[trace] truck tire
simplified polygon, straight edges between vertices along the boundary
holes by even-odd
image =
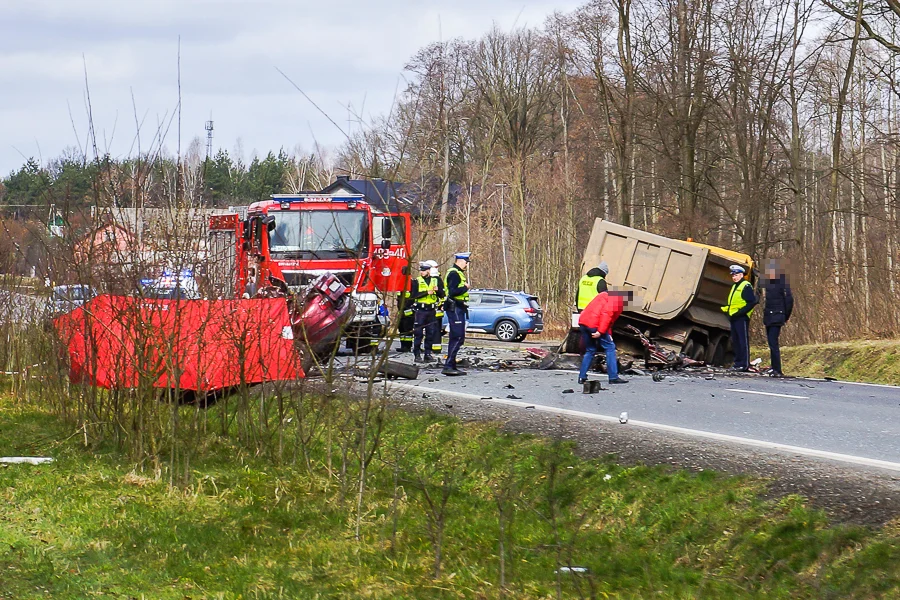
[[[515,322],[507,319],[503,319],[496,324],[495,329],[495,335],[500,341],[509,342],[514,341],[519,334],[518,327]]]
[[[725,357],[725,346],[726,342],[724,337],[718,337],[712,341],[710,345],[707,349],[705,360],[708,365],[720,367],[724,365]]]
[[[704,344],[695,341],[694,349],[690,356],[690,358],[696,361],[704,361],[706,353],[706,348]]]

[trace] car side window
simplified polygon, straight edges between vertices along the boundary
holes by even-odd
[[[475,304],[479,304],[481,301],[481,294],[475,293],[470,293],[468,304],[472,305]]]
[[[518,305],[519,303],[517,299],[515,297],[511,296],[504,296],[504,304],[507,305]]]
[[[503,302],[502,296],[495,294],[483,294],[481,301],[481,305],[498,306],[502,304]]]

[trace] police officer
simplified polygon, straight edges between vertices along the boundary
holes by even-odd
[[[449,336],[447,357],[442,374],[450,376],[465,375],[465,371],[458,370],[456,361],[457,355],[465,340],[466,319],[468,315],[467,304],[469,296],[469,288],[466,273],[470,260],[470,252],[456,253],[454,263],[447,272],[445,279],[447,298],[445,302],[445,309],[448,319]]]
[[[609,266],[605,261],[601,261],[597,266],[591,269],[580,279],[577,290],[576,305],[578,312],[583,311],[594,297],[601,293],[608,291],[607,283],[605,279],[609,272]]]
[[[445,286],[440,274],[437,261],[429,260],[425,262],[430,265],[430,276],[438,280],[438,300],[436,304],[435,317],[436,325],[433,329],[433,336],[430,342],[431,352],[439,357],[442,349],[442,321],[445,313],[443,305],[446,299],[446,293]]]
[[[425,262],[420,262],[419,266],[420,276],[411,282],[410,291],[410,298],[413,302],[414,312],[414,345],[413,349],[414,355],[414,362],[423,362],[422,353],[423,340],[425,344],[424,362],[432,361],[432,356],[430,344],[433,337],[433,330],[436,324],[435,315],[438,298],[438,278],[432,278],[430,274],[431,266]]]
[[[739,265],[730,265],[730,271],[733,283],[727,298],[727,304],[720,309],[728,315],[731,326],[731,339],[734,356],[734,363],[732,370],[745,372],[749,370],[749,321],[753,308],[758,301],[750,282],[744,279],[745,269]]]

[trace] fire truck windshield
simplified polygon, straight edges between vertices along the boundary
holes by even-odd
[[[342,258],[359,257],[367,252],[368,242],[367,212],[347,210],[336,211],[323,210],[275,211],[276,227],[270,233],[270,252],[274,258],[304,258],[307,254],[314,258]]]

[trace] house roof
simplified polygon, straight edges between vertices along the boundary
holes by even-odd
[[[431,181],[425,188],[415,183],[399,183],[378,178],[372,179],[350,179],[346,176],[339,176],[334,182],[320,191],[324,194],[338,194],[343,191],[349,194],[362,194],[367,202],[377,211],[386,212],[405,212],[417,216],[435,216],[440,212],[439,183]],[[448,203],[451,210],[455,207],[462,188],[459,184],[451,183],[449,193]]]
[[[398,199],[397,186],[403,185],[382,179],[350,179],[346,176],[338,176],[335,182],[321,190],[321,193],[334,194],[339,194],[342,190],[349,194],[362,194],[367,202],[376,210],[380,212],[408,212],[402,206]]]

